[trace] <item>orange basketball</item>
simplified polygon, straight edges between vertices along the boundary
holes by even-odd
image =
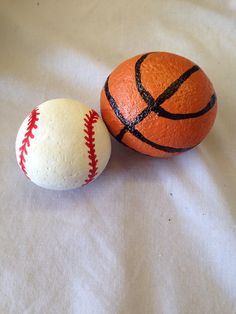
[[[217,109],[216,96],[212,84],[204,72],[195,64],[191,61],[181,56],[172,53],[162,52],[153,52],[136,56],[120,64],[110,75],[107,79],[101,94],[101,108],[102,116],[111,134],[120,142],[141,153],[157,157],[169,157],[191,149],[197,145],[203,140],[210,130],[215,120]]]

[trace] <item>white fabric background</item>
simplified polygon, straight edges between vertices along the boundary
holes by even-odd
[[[236,159],[235,120],[236,112],[235,63],[236,40],[236,0],[184,1],[126,1],[70,0],[64,1],[48,0],[0,0],[0,156],[1,160],[0,215],[0,314],[7,314],[66,314],[229,314],[236,313]],[[140,155],[113,141],[113,150],[110,162],[105,172],[97,181],[81,190],[65,192],[54,192],[42,189],[32,184],[23,176],[16,163],[14,144],[18,128],[25,117],[33,107],[48,99],[60,97],[68,97],[78,99],[99,110],[100,91],[107,76],[114,67],[125,59],[139,53],[158,50],[170,51],[181,54],[193,60],[204,69],[214,84],[218,96],[219,108],[217,120],[213,129],[205,141],[194,150],[169,160],[162,160]]]

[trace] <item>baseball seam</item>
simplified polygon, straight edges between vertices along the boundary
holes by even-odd
[[[36,109],[33,109],[30,115],[28,120],[26,132],[22,141],[22,145],[19,149],[20,154],[19,157],[19,164],[22,170],[28,178],[28,175],[25,164],[26,160],[25,158],[28,153],[27,150],[28,147],[30,147],[30,139],[32,139],[34,138],[33,129],[35,129],[38,127],[37,124],[36,124],[39,119],[38,116],[40,113],[38,107],[34,108]]]
[[[99,117],[97,113],[93,110],[90,110],[88,114],[86,114],[84,120],[85,121],[84,128],[85,126],[84,131],[86,134],[84,138],[85,140],[85,145],[87,146],[88,150],[87,149],[89,161],[89,172],[87,177],[83,186],[89,183],[94,180],[97,174],[98,166],[98,161],[95,149],[95,136],[94,138],[95,133],[94,129],[94,125],[97,121]]]

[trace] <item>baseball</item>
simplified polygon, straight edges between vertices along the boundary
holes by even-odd
[[[111,151],[111,144],[109,135],[105,125],[97,112],[76,100],[66,99],[54,99],[45,102],[34,109],[30,114],[23,122],[18,132],[16,140],[16,155],[19,166],[27,177],[36,184],[44,188],[56,190],[66,190],[76,188],[87,184],[91,182],[99,176],[107,165]]]

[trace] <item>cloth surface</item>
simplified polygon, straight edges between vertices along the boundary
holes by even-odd
[[[62,1],[50,0],[20,1],[0,0],[0,125],[1,175],[0,198],[0,314],[44,313],[50,314],[236,314],[236,204],[235,185],[236,161],[235,120],[236,112],[235,101],[236,4],[235,0],[183,1],[121,1],[72,0]],[[193,150],[171,159],[156,159],[136,153],[114,141],[111,159],[104,173],[93,183],[80,190],[58,192],[41,189],[26,179],[16,163],[14,144],[18,128],[33,107],[48,99],[66,97],[77,99],[99,110],[100,91],[110,71],[122,61],[139,53],[158,50],[169,51],[186,56],[202,67],[214,84],[219,103],[218,116],[214,127],[204,142]]]

